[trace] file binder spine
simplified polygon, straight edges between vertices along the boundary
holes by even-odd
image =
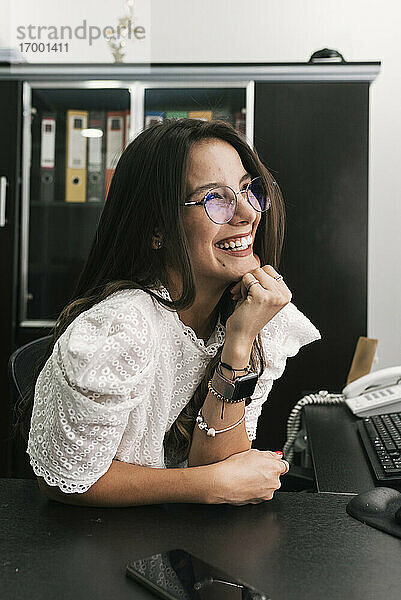
[[[66,162],[67,156],[66,152],[67,134],[67,112],[64,110],[57,111],[56,132],[56,138],[55,161],[56,168],[55,181],[55,195],[54,202],[65,203],[66,179]]]
[[[168,119],[173,119],[188,118],[188,111],[166,111],[165,114],[165,118]]]
[[[206,110],[202,111],[190,111],[188,112],[188,116],[189,118],[193,118],[200,119],[206,121],[211,121],[212,119],[212,111]]]
[[[66,189],[65,198],[66,202],[85,202],[86,198],[86,170],[87,138],[82,135],[82,129],[87,129],[88,111],[67,110],[67,117],[66,170]]]
[[[124,143],[123,145],[124,149],[125,149],[131,140],[130,137],[130,109],[127,109],[124,113]]]
[[[106,177],[105,196],[107,199],[107,196],[114,170],[123,149],[124,137],[124,111],[111,111],[107,113],[107,130],[106,153]]]
[[[40,182],[40,165],[41,143],[41,127],[42,115],[39,111],[36,106],[32,106],[31,113],[31,167],[30,190],[30,198],[31,202],[40,201],[41,197]]]
[[[165,113],[161,111],[147,111],[145,115],[145,128],[147,128],[158,122],[163,122],[163,121],[165,117]]]
[[[236,112],[235,115],[235,129],[241,133],[246,134],[246,109],[242,108],[240,112]]]
[[[223,109],[218,109],[213,111],[213,120],[220,120],[229,123],[230,123],[233,127],[235,122],[233,114],[231,113],[229,109],[225,110]]]
[[[105,162],[106,118],[106,115],[104,111],[90,111],[88,119],[89,129],[93,129],[101,131],[102,135],[98,137],[88,137],[88,157],[87,180],[87,202],[104,202],[104,196]]]
[[[50,114],[43,114],[41,120],[41,139],[40,162],[40,200],[47,203],[51,203],[54,202],[55,192],[55,147],[56,125],[56,115],[52,113]]]

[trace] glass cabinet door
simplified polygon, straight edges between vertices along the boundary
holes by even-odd
[[[233,87],[222,85],[203,84],[199,86],[189,84],[184,87],[175,87],[173,83],[167,87],[166,84],[159,84],[155,83],[150,86],[144,88],[144,118],[143,127],[146,128],[156,121],[162,121],[168,118],[198,118],[206,120],[223,120],[230,123],[239,131],[246,134],[246,84],[242,83]]]
[[[25,176],[28,180],[23,195],[23,222],[21,268],[21,325],[51,325],[70,299],[79,276],[87,257],[106,197],[109,184],[120,154],[129,141],[131,98],[129,87],[119,88],[101,88],[69,87],[64,84],[53,86],[37,86],[25,89],[25,110],[29,105],[28,118],[24,142],[31,146],[29,156],[25,156]]]
[[[62,310],[70,300],[89,252],[116,164],[121,153],[131,139],[156,121],[182,117],[225,120],[247,136],[248,142],[253,143],[253,82],[218,83],[198,82],[110,82],[50,83],[24,83],[23,188],[20,297],[20,326],[52,326]]]

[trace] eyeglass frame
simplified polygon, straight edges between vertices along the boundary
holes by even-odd
[[[179,205],[181,206],[198,205],[203,205],[207,216],[213,223],[218,224],[224,224],[229,223],[234,216],[237,209],[237,195],[246,192],[248,202],[252,207],[255,211],[260,213],[267,212],[271,206],[271,201],[269,202],[269,206],[263,212],[262,210],[258,211],[252,204],[249,199],[248,194],[248,190],[253,181],[260,179],[262,179],[259,175],[249,182],[244,190],[238,190],[236,193],[231,186],[225,185],[212,188],[208,190],[200,201],[195,201],[185,202]],[[230,189],[233,193],[235,197],[235,207],[232,216],[229,221],[222,223],[216,223],[208,214],[206,208],[206,202],[209,202],[206,198],[207,195],[214,190],[223,188],[221,187],[226,187]],[[193,194],[188,194],[190,195],[186,197],[189,197]]]

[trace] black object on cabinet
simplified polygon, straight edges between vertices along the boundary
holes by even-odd
[[[218,81],[230,88],[230,81],[247,82],[247,121],[253,117],[253,140],[255,148],[280,185],[286,205],[286,234],[280,269],[293,293],[293,303],[312,320],[322,335],[322,340],[302,348],[297,356],[289,359],[283,377],[276,381],[260,417],[254,447],[275,449],[284,446],[287,416],[305,390],[327,389],[338,392],[343,387],[358,337],[366,334],[367,312],[368,107],[369,85],[379,72],[380,62],[317,65],[305,63],[255,64],[152,64],[147,72],[134,65],[40,65],[19,65],[10,70],[0,65],[0,105],[3,117],[0,121],[0,176],[7,176],[7,224],[0,232],[3,291],[1,302],[1,372],[2,392],[0,476],[28,476],[30,470],[24,446],[13,447],[12,463],[8,437],[11,405],[15,398],[9,392],[6,368],[8,357],[19,346],[49,333],[50,327],[21,325],[18,303],[20,274],[21,222],[21,161],[23,150],[21,141],[23,82],[60,82],[60,87],[68,87],[69,83],[90,80],[160,81],[166,84],[179,79],[188,83]]]

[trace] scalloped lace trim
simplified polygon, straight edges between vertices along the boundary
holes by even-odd
[[[193,343],[200,349],[213,357],[219,348],[224,343],[225,337],[225,328],[220,319],[220,313],[218,316],[217,324],[206,345],[205,344],[204,340],[197,337],[194,331],[191,327],[186,325],[179,319],[179,314],[175,311],[167,311],[173,313],[173,316],[176,322],[182,330],[185,335],[190,338]],[[160,287],[157,289],[152,289],[166,300],[172,301],[169,291],[160,283]],[[166,314],[164,310],[162,314]]]
[[[36,476],[44,477],[45,482],[50,486],[54,487],[56,486],[60,488],[63,493],[84,493],[103,475],[104,475],[110,466],[94,480],[89,483],[87,482],[68,481],[64,478],[52,475],[48,470],[38,463],[36,459],[30,456],[30,463]]]

